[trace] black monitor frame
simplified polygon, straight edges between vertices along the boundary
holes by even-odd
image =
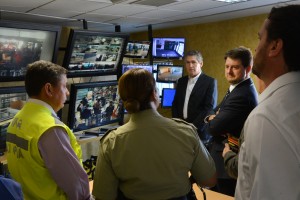
[[[24,22],[20,22],[0,20],[0,39],[1,47],[3,44],[3,50],[0,49],[1,56],[0,67],[0,82],[19,81],[23,81],[25,78],[26,69],[28,64],[41,59],[49,61],[56,63],[59,46],[61,30],[60,26],[32,23]],[[53,42],[53,47],[46,48],[42,45],[49,46],[51,42],[50,37]],[[47,51],[52,51],[50,53]]]
[[[15,86],[11,87],[1,87],[0,90],[0,98],[1,102],[0,109],[0,122],[8,120],[13,118],[19,109],[21,101],[25,101],[28,99],[28,95],[27,94],[24,86]],[[14,100],[15,102],[16,103],[12,104]],[[12,106],[15,106],[15,108],[10,107]]]
[[[69,109],[68,116],[68,126],[75,132],[87,130],[92,128],[115,123],[122,125],[124,116],[123,109],[123,105],[121,100],[119,97],[117,89],[118,89],[118,81],[105,81],[103,82],[93,82],[72,84],[70,91]],[[114,108],[118,111],[117,117],[113,119],[114,118],[107,119],[106,112],[102,110],[106,109],[110,101],[113,101]],[[83,106],[86,103],[81,102],[84,96],[89,96],[88,99],[89,105],[88,103],[87,109],[90,109],[90,112],[84,113]],[[99,104],[100,102],[103,109],[96,115],[93,107],[97,99]],[[115,93],[111,94],[107,94],[102,96],[100,95],[99,89],[110,90],[108,91],[114,90]],[[95,98],[90,101],[90,97]],[[99,93],[95,93],[95,90],[99,92]],[[82,98],[78,97],[81,96]]]
[[[139,65],[131,64],[133,65],[129,64],[122,64],[122,74],[123,74],[128,70],[135,68],[142,68],[148,71],[152,74],[153,74],[153,66],[151,65]],[[125,68],[127,67],[128,69]]]
[[[67,78],[80,77],[95,76],[114,75],[118,75],[120,70],[123,57],[129,36],[128,34],[122,33],[115,33],[95,31],[85,30],[77,30],[71,29],[68,42],[66,53],[64,60],[63,65],[68,71]],[[120,45],[116,43],[112,42],[112,40],[119,42],[120,40],[121,44]],[[79,38],[80,39],[85,42],[79,42]],[[73,52],[76,51],[81,51],[82,52]],[[72,56],[74,57],[72,62]]]
[[[178,79],[182,77],[184,72],[184,67],[181,65],[157,65],[157,71],[156,76],[157,74],[156,81],[156,82],[167,83],[176,83]],[[168,79],[168,77],[162,77],[161,73],[162,69],[164,72],[165,70],[164,68],[168,69],[168,71],[180,70],[180,74],[175,76],[175,78],[174,79],[171,75]]]

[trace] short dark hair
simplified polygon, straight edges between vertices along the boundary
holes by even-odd
[[[203,61],[203,57],[200,51],[195,50],[191,50],[189,51],[185,54],[185,58],[188,56],[195,56],[198,62],[202,62]]]
[[[228,57],[232,59],[236,59],[240,60],[244,68],[248,67],[253,65],[253,57],[250,49],[242,46],[232,49],[225,53],[224,59],[226,60]]]
[[[49,83],[55,86],[58,84],[61,79],[61,75],[67,74],[67,70],[59,65],[53,63],[48,61],[41,60],[30,64],[28,66],[25,77],[25,85],[26,91],[29,97],[39,95],[43,86],[47,83]]]
[[[284,59],[289,71],[298,71],[300,68],[300,62],[299,58],[300,56],[299,52],[300,42],[300,5],[287,5],[289,6],[277,7],[273,7],[270,12],[268,16],[269,23],[266,28],[267,32],[268,40],[282,39],[283,43],[283,53]]]

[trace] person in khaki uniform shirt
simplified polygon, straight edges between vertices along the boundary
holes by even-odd
[[[216,183],[215,163],[200,140],[195,127],[191,124],[179,119],[171,119],[163,117],[156,111],[159,104],[159,98],[156,90],[155,81],[151,73],[143,69],[133,69],[126,72],[119,80],[119,90],[120,96],[128,113],[131,114],[129,122],[115,130],[111,131],[101,139],[99,153],[97,161],[93,190],[93,194],[96,199],[103,199],[108,200],[117,198],[121,192],[125,198],[134,199],[145,200],[184,198],[191,189],[191,183],[188,175],[189,171],[199,186],[213,187]]]

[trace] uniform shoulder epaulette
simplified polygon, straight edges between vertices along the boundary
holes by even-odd
[[[100,139],[100,141],[102,141],[113,131],[117,129],[118,128],[113,128],[108,130],[104,133],[104,134]]]
[[[192,126],[196,128],[193,124],[185,121],[185,120],[177,118],[170,118],[173,120],[177,122],[186,124],[187,125]]]

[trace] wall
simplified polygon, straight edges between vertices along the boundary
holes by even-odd
[[[204,65],[202,69],[206,74],[215,78],[218,80],[218,102],[220,102],[224,96],[229,86],[229,85],[224,76],[224,55],[227,50],[240,46],[245,46],[251,49],[254,54],[257,43],[258,43],[257,34],[266,16],[267,15],[257,15],[259,16],[246,17],[237,19],[204,24],[193,25],[152,31],[152,37],[186,37],[186,45],[185,50],[200,50],[203,55],[204,61]],[[148,32],[141,32],[132,34],[131,35],[130,39],[135,40],[148,40]],[[260,88],[259,81],[256,81],[256,77],[252,76],[258,89]],[[183,64],[183,61],[174,60],[174,64]]]
[[[230,49],[242,45],[248,47],[254,52],[257,42],[257,33],[266,16],[266,15],[255,16],[211,23],[193,25],[157,30],[153,30],[152,35],[154,37],[186,37],[186,50],[199,50],[203,53],[204,63],[203,70],[206,74],[215,78],[218,80],[218,102],[220,102],[227,90],[229,86],[224,76],[224,61],[223,57],[225,52]],[[60,49],[58,56],[57,63],[62,65],[65,51],[63,50],[67,45],[70,28],[63,27],[60,39]],[[133,40],[148,40],[148,31],[131,34],[130,39]],[[69,79],[69,84],[81,82],[90,81],[90,77],[85,78],[77,78]],[[112,80],[116,78],[115,76],[107,76],[103,77],[93,77],[92,81]],[[0,87],[9,86],[23,85],[25,82],[9,82],[5,83],[1,82]],[[169,109],[160,109],[158,110],[166,116],[170,116]],[[68,106],[65,107],[63,113],[63,121],[66,122],[66,117]],[[183,60],[173,60],[175,65],[178,64],[183,64]],[[253,77],[258,90],[260,89],[259,81],[255,81],[255,77]],[[135,59],[138,61],[145,61],[145,59]],[[125,59],[125,62],[132,62],[129,60]]]

